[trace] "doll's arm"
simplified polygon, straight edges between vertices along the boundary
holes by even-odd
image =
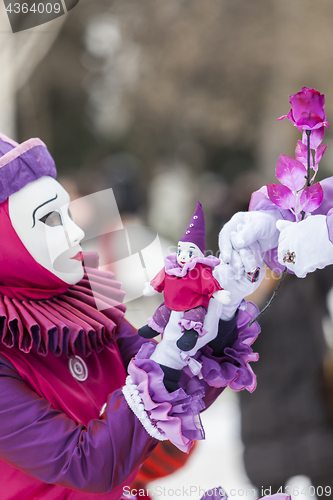
[[[154,289],[150,283],[151,282],[146,282],[143,292],[143,295],[148,297],[156,295],[158,292]]]
[[[215,299],[222,304],[226,305],[230,303],[231,302],[230,293],[229,291],[225,290],[221,290],[214,292],[213,296],[214,298]]]

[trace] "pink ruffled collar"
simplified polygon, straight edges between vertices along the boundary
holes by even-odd
[[[195,268],[196,264],[203,264],[210,267],[214,267],[220,264],[220,260],[214,256],[200,257],[194,257],[187,263],[182,267],[177,263],[177,254],[173,253],[165,258],[165,272],[169,275],[173,275],[179,277],[183,277],[190,271]]]
[[[122,303],[125,293],[121,289],[121,284],[113,279],[113,273],[97,270],[98,254],[84,254],[85,268],[85,274],[82,280],[75,285],[69,287],[67,292],[49,299],[40,301],[18,300],[0,294],[0,340],[8,349],[16,345],[22,352],[29,353],[34,346],[39,354],[46,356],[50,349],[57,357],[64,353],[68,356],[73,356],[77,348],[83,356],[87,356],[94,351],[99,352],[114,342],[116,327],[123,318],[126,308]]]

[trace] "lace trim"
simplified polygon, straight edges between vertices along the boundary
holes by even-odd
[[[139,394],[137,387],[133,382],[132,378],[129,374],[126,379],[126,385],[122,389],[125,398],[129,406],[133,412],[139,420],[150,436],[162,441],[169,439],[157,429],[156,424],[154,425],[150,419]]]

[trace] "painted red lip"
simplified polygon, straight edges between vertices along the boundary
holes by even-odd
[[[78,252],[75,256],[70,259],[73,259],[79,261],[83,261],[83,256],[82,252]]]

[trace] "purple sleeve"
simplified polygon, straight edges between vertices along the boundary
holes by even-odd
[[[157,443],[155,439],[150,437],[142,425],[129,408],[120,389],[109,395],[106,411],[101,419],[92,420],[87,427],[74,422],[63,413],[52,408],[49,402],[35,394],[21,378],[9,361],[0,356],[0,375],[1,379],[0,390],[0,458],[21,470],[44,482],[91,493],[105,493],[120,485],[137,469],[153,450]]]
[[[117,345],[118,345],[124,366],[127,367],[132,357],[134,357],[140,349],[143,344],[147,343],[147,339],[139,336],[136,329],[125,319],[124,319],[118,328],[117,337]],[[152,342],[152,340],[149,341]]]
[[[333,207],[333,177],[330,177],[320,181],[320,183],[323,189],[324,193],[324,197],[322,202],[318,209],[312,212],[312,214],[317,215],[315,214],[327,215],[329,212]]]
[[[327,215],[326,219],[329,237],[330,240],[333,244],[333,177],[329,177],[320,182],[320,183],[324,191],[324,197],[320,207],[315,211],[311,213],[315,215],[318,214]]]

